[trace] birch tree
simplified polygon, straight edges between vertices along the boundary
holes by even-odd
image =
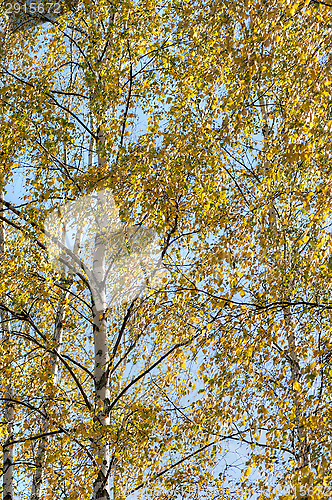
[[[13,425],[14,411],[12,400],[13,395],[9,376],[7,385],[4,389],[3,395],[4,407],[4,420],[6,428],[5,439],[3,446],[3,465],[2,469],[3,479],[3,500],[13,500],[13,445],[10,443],[13,441],[14,431]],[[2,343],[5,347],[5,352],[8,358],[10,347],[10,342],[9,323],[5,300],[1,301],[1,309]],[[0,224],[0,253],[2,260],[5,252],[5,236],[3,223]],[[0,210],[3,210],[3,193],[1,190],[0,195]],[[10,373],[10,368],[7,366],[8,373]]]
[[[241,498],[243,492],[269,498],[323,498],[331,481],[330,463],[330,258],[331,82],[330,45],[331,9],[322,2],[288,3],[281,0],[271,2],[175,2],[79,3],[48,23],[35,23],[11,33],[3,24],[1,52],[3,152],[6,160],[1,181],[4,192],[9,186],[8,166],[23,172],[26,194],[20,202],[3,201],[2,222],[8,234],[11,255],[2,263],[2,279],[13,350],[13,393],[5,400],[15,411],[15,454],[13,476],[19,482],[15,494],[19,499],[23,485],[31,498],[125,498],[135,491],[144,498],[208,497]],[[72,273],[70,289],[61,282],[61,270],[52,267],[44,221],[63,207],[93,194],[102,208],[103,189],[112,192],[126,235],[131,227],[152,229],[157,233],[165,274],[161,285],[147,284],[144,293],[109,307],[106,300],[107,246],[102,223],[90,241],[92,267],[81,266],[75,251],[58,260]],[[8,415],[2,431],[3,442],[8,434]],[[240,460],[233,464],[234,445]]]

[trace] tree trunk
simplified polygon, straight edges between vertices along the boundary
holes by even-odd
[[[299,361],[296,350],[295,326],[293,323],[292,314],[289,306],[284,309],[284,316],[287,334],[289,354],[291,361],[291,380],[293,387],[293,403],[295,407],[295,429],[294,444],[297,449],[296,456],[299,468],[307,467],[310,462],[310,456],[307,436],[301,423],[301,420],[303,416],[302,411],[301,404],[299,400],[297,389],[301,381],[301,374]]]
[[[58,357],[57,355],[61,350],[63,327],[63,322],[65,318],[65,304],[70,290],[63,290],[61,294],[59,307],[56,316],[54,334],[53,338],[55,345],[55,352],[52,353],[50,358],[51,368],[51,377],[54,385],[56,384],[58,379]],[[36,458],[36,468],[33,477],[30,500],[40,500],[42,497],[42,488],[44,468],[46,457],[47,436],[44,436],[39,440]],[[45,418],[42,424],[41,433],[47,433],[49,426],[48,422]],[[61,279],[64,280],[64,275]]]
[[[6,426],[6,434],[3,446],[3,500],[13,500],[13,445],[9,444],[13,439],[13,424],[14,410],[12,402],[13,394],[9,379],[4,398],[5,400],[5,413],[4,418]],[[2,340],[4,344],[9,344],[10,340],[8,316],[7,312],[1,308],[1,320]],[[5,250],[5,237],[3,225],[3,222],[0,222],[0,256],[3,257]],[[1,189],[0,194],[0,213],[3,209],[3,192]],[[2,297],[2,303],[4,304],[6,298]]]
[[[53,341],[55,345],[54,350],[50,357],[50,373],[54,386],[58,383],[58,375],[59,359],[58,355],[61,351],[63,331],[63,324],[66,312],[65,310],[65,306],[69,293],[69,288],[62,290],[58,309],[56,314]],[[46,435],[39,440],[36,458],[36,468],[33,477],[30,500],[40,500],[42,497],[42,489],[44,469],[46,458],[46,447],[48,439]],[[81,236],[81,232],[79,228],[75,238],[74,251],[75,255],[78,255],[79,251]],[[61,283],[64,289],[66,286],[70,287],[70,276],[68,281],[66,278],[65,269],[62,270]],[[47,433],[49,428],[49,423],[45,418],[42,424],[41,433]],[[63,235],[63,244],[64,242],[66,229],[64,226]]]
[[[103,217],[104,193],[98,192],[97,211],[96,215],[98,231],[95,236],[95,244],[93,266],[93,274],[95,282],[95,297],[93,297],[93,325],[94,341],[95,363],[94,368],[95,390],[95,400],[97,411],[96,420],[103,426],[108,426],[110,422],[109,412],[110,400],[109,375],[109,351],[107,333],[107,326],[106,285],[105,281],[106,267],[106,246],[105,237],[103,232],[106,222]],[[109,443],[103,442],[102,435],[94,440],[95,451],[94,451],[97,464],[99,468],[96,480],[94,484],[94,500],[110,500],[110,495],[109,488],[110,460]]]
[[[109,358],[107,332],[107,328],[105,315],[105,311],[94,306],[94,336],[95,358],[94,379],[95,377],[95,394],[96,406],[101,405],[102,407],[96,417],[98,421],[101,425],[109,425],[110,421],[109,414],[110,398],[109,379],[108,370]],[[104,443],[101,437],[95,439],[95,455],[99,468],[98,475],[94,485],[94,500],[110,500],[109,488],[110,460],[109,443]]]
[[[301,422],[303,415],[300,401],[299,400],[297,388],[300,383],[301,375],[299,360],[296,351],[296,344],[295,327],[292,315],[291,308],[288,306],[284,308],[284,316],[291,368],[291,380],[293,388],[293,403],[295,407],[295,427],[294,446],[297,450],[296,454],[299,468],[306,467],[310,464],[309,448],[307,436],[303,429]],[[272,128],[269,124],[269,119],[265,100],[262,95],[260,88],[258,84],[259,99],[263,120],[262,134],[266,140],[272,135]],[[279,228],[279,224],[277,212],[275,208],[272,198],[269,207],[269,223],[276,235]],[[279,252],[280,258],[286,262],[288,258],[285,247],[283,256],[280,248],[278,239],[276,242],[276,248]],[[269,164],[265,158],[264,164],[265,176],[269,171]],[[266,145],[264,145],[264,150],[266,149]]]
[[[3,446],[3,500],[13,500],[13,445],[8,444],[13,440],[13,422],[14,410],[12,402],[13,394],[10,385],[8,385],[5,395],[5,419],[7,426],[7,431],[6,438],[5,442]]]

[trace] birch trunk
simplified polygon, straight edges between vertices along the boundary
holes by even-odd
[[[4,400],[5,398],[5,413],[4,418],[6,426],[6,435],[3,447],[3,500],[13,500],[13,447],[10,443],[13,439],[13,424],[14,410],[12,402],[13,394],[10,382],[7,384]],[[4,309],[1,309],[1,321],[2,339],[4,344],[9,343],[10,339],[9,330],[8,315]],[[0,256],[3,257],[5,250],[5,237],[3,225],[3,222],[0,222]],[[3,192],[1,189],[0,194],[0,210],[2,213],[3,207]],[[5,300],[3,297],[3,303]]]
[[[51,377],[55,385],[58,379],[58,358],[57,354],[59,354],[61,350],[63,327],[63,322],[65,318],[65,304],[70,290],[65,291],[62,291],[60,299],[60,305],[56,314],[55,325],[53,340],[55,344],[55,352],[52,353],[50,358],[51,368]],[[47,445],[47,436],[44,436],[39,440],[36,458],[36,468],[33,477],[30,500],[40,500],[42,497],[42,489],[44,469],[46,459]],[[47,433],[49,428],[49,423],[45,418],[42,424],[41,433]]]
[[[102,409],[98,413],[97,418],[101,425],[109,425],[110,421],[109,415],[110,395],[108,370],[109,358],[106,320],[105,315],[105,308],[97,308],[95,304],[93,309],[94,313],[94,339],[95,361],[94,375],[95,381],[95,392],[96,406],[101,405]],[[110,460],[109,444],[101,438],[95,440],[95,457],[99,467],[97,478],[94,484],[94,500],[110,500],[109,488]]]
[[[300,468],[309,466],[310,458],[307,436],[303,430],[303,426],[301,422],[303,414],[297,391],[293,388],[293,403],[295,407],[295,432],[294,447],[298,449],[296,453],[298,463]],[[291,309],[288,305],[284,310],[284,317],[291,367],[291,379],[292,385],[296,384],[300,384],[301,374],[298,356],[296,350],[296,342],[295,327],[292,315]],[[262,134],[266,140],[272,135],[272,128],[269,124],[269,118],[265,100],[261,94],[261,90],[258,85],[259,96],[259,101],[262,112],[263,122]],[[278,214],[271,198],[269,205],[269,221],[270,227],[274,230],[276,235],[279,228]],[[282,256],[278,240],[276,244],[279,252],[280,258],[286,262],[288,258],[287,253],[286,246],[284,246],[284,255]],[[269,171],[269,166],[266,158],[264,161],[264,172],[266,176]],[[263,148],[266,149],[266,144]],[[284,239],[287,237],[284,234]]]
[[[98,192],[96,221],[97,231],[95,235],[95,243],[93,265],[93,274],[95,282],[95,297],[93,297],[93,324],[95,360],[94,367],[95,393],[95,400],[97,411],[96,419],[103,426],[108,426],[110,422],[109,412],[110,400],[109,373],[109,352],[107,332],[107,324],[106,285],[105,281],[106,271],[106,245],[104,229],[107,223],[103,214],[103,208],[105,202],[103,192]],[[94,483],[94,500],[110,500],[109,480],[110,470],[110,458],[109,443],[103,441],[102,435],[94,441],[94,450],[95,456],[99,469],[97,473],[97,478]],[[101,169],[104,164],[103,155],[99,148],[98,153],[98,165]],[[104,141],[104,137],[102,133],[99,136],[99,141],[98,148],[103,147]]]
[[[13,445],[8,444],[13,440],[13,424],[14,410],[13,406],[11,402],[13,395],[10,385],[8,385],[5,395],[6,402],[5,403],[5,419],[7,426],[7,431],[6,438],[5,442],[3,446],[3,500],[13,500]]]
[[[65,305],[69,295],[70,288],[62,290],[60,298],[59,305],[56,315],[54,329],[53,342],[55,345],[54,350],[50,357],[50,374],[55,386],[58,381],[59,357],[58,355],[61,351],[63,332],[63,324],[66,314]],[[43,477],[47,452],[47,444],[48,438],[45,436],[39,440],[36,457],[36,468],[33,477],[30,500],[42,500],[42,493]],[[81,232],[79,228],[75,238],[74,249],[75,255],[78,255],[79,251],[81,236]],[[61,283],[70,287],[70,281],[66,280],[65,269],[62,269]],[[49,428],[49,423],[45,418],[42,424],[41,433],[47,433]],[[63,236],[63,241],[65,237],[65,229],[64,227]]]
[[[295,435],[294,437],[295,445],[298,449],[296,456],[299,468],[307,467],[310,463],[310,456],[307,436],[304,430],[301,421],[303,415],[301,405],[299,399],[297,390],[293,389],[293,403],[295,407]],[[296,352],[296,347],[295,328],[290,307],[286,307],[284,311],[284,317],[286,328],[290,358],[291,360],[291,379],[292,385],[296,384],[300,384],[301,374],[298,356]]]

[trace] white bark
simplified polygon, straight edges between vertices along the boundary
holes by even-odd
[[[93,267],[93,273],[96,285],[96,296],[94,297],[93,316],[94,343],[95,359],[94,371],[95,385],[95,403],[98,408],[96,418],[102,426],[109,425],[110,421],[109,412],[110,399],[109,376],[109,353],[107,333],[107,323],[106,316],[107,312],[106,301],[106,285],[105,281],[106,269],[106,246],[105,237],[103,231],[105,223],[105,219],[102,213],[98,221],[98,232],[95,236],[95,245]],[[97,479],[94,484],[94,500],[110,500],[110,494],[109,489],[110,459],[109,444],[103,442],[102,437],[98,437],[94,442],[95,450],[94,450],[96,461],[99,467]],[[98,203],[101,212],[104,205],[103,192],[98,192]]]
[[[56,315],[54,334],[53,338],[55,345],[54,351],[51,355],[51,376],[54,384],[56,384],[58,379],[58,355],[61,350],[63,327],[63,322],[65,318],[65,305],[69,292],[68,290],[63,290],[61,294],[59,308]],[[39,440],[36,457],[36,468],[33,477],[30,500],[40,500],[42,497],[42,488],[44,469],[46,457],[47,436],[44,436]],[[41,433],[47,433],[49,426],[48,421],[44,418],[41,428]]]
[[[310,463],[310,456],[307,436],[304,430],[301,422],[303,414],[297,390],[293,387],[293,402],[295,409],[294,447],[295,447],[299,467],[307,467]],[[292,315],[291,309],[288,305],[284,310],[284,319],[288,345],[291,369],[291,379],[292,385],[296,384],[300,384],[301,378],[301,373],[298,356],[296,350],[296,334],[294,321]],[[258,85],[259,101],[262,113],[263,123],[262,134],[266,140],[272,135],[272,128],[269,123],[269,119],[267,107],[265,100],[261,94],[261,90]],[[277,212],[272,199],[269,205],[269,223],[271,228],[276,232],[280,229]],[[276,248],[279,252],[281,258],[285,263],[288,258],[285,248],[283,257],[280,249],[278,241],[276,241]],[[267,176],[269,172],[269,165],[266,159],[264,159],[264,172]],[[263,149],[266,150],[266,142]]]
[[[51,367],[50,369],[53,382],[55,386],[58,381],[59,355],[61,351],[63,332],[63,324],[66,312],[65,306],[69,293],[69,288],[67,289],[63,289],[60,297],[59,306],[56,314],[53,339],[55,346],[50,358]],[[36,457],[36,468],[33,477],[30,500],[42,500],[42,493],[43,477],[46,458],[46,449],[48,438],[45,436],[39,440]],[[78,255],[81,237],[81,232],[79,228],[75,240],[74,249],[75,255]],[[41,433],[47,433],[49,428],[49,422],[44,418],[41,428]],[[61,282],[68,284],[64,270],[62,271]],[[63,239],[65,235],[65,229],[64,227]]]
[[[3,500],[13,500],[13,445],[8,444],[13,440],[13,426],[14,410],[12,402],[13,394],[9,380],[5,394],[5,413],[4,418],[6,425],[6,432],[5,441],[3,445]],[[8,343],[10,339],[9,330],[8,315],[5,310],[1,309],[1,326],[3,343]],[[4,255],[5,249],[5,237],[3,225],[3,222],[0,222],[0,259]],[[0,190],[0,211],[3,211],[3,192]],[[2,298],[2,303],[4,303],[6,299]]]
[[[3,448],[3,500],[13,500],[13,445],[5,445],[13,440],[13,424],[14,410],[13,406],[11,402],[13,395],[10,385],[8,385],[7,390],[5,394],[6,403],[5,408],[5,420],[7,424],[7,429],[6,439]]]
[[[293,387],[293,403],[295,407],[294,445],[296,452],[296,456],[299,468],[310,466],[310,455],[307,434],[303,428],[303,424],[301,421],[303,417],[303,413],[299,399],[297,388],[294,388],[294,384],[300,384],[301,380],[301,373],[298,356],[296,350],[296,345],[295,328],[290,307],[289,306],[284,309],[284,316],[289,350],[289,354],[291,361],[291,380]]]

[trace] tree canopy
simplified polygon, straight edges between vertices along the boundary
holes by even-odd
[[[170,499],[213,498],[228,499],[256,498],[318,500],[331,495],[331,320],[332,76],[332,4],[318,0],[288,1],[168,0],[45,2],[2,3],[0,25],[1,125],[0,174],[0,303],[2,331],[0,353],[3,500],[24,499],[98,500],[136,498]],[[95,200],[97,227],[85,234],[87,200]],[[154,243],[158,247],[159,273],[141,263]],[[68,233],[67,207],[80,207],[75,229]],[[120,283],[121,299],[109,300],[107,288]],[[24,183],[22,200],[10,194],[13,184]],[[57,240],[49,229],[49,220],[57,220]],[[58,247],[56,266],[50,251],[50,241]],[[60,234],[71,234],[71,248]],[[83,248],[90,260],[89,267],[83,263]],[[92,276],[97,277],[98,287],[92,285]],[[135,281],[135,293],[127,291]]]

